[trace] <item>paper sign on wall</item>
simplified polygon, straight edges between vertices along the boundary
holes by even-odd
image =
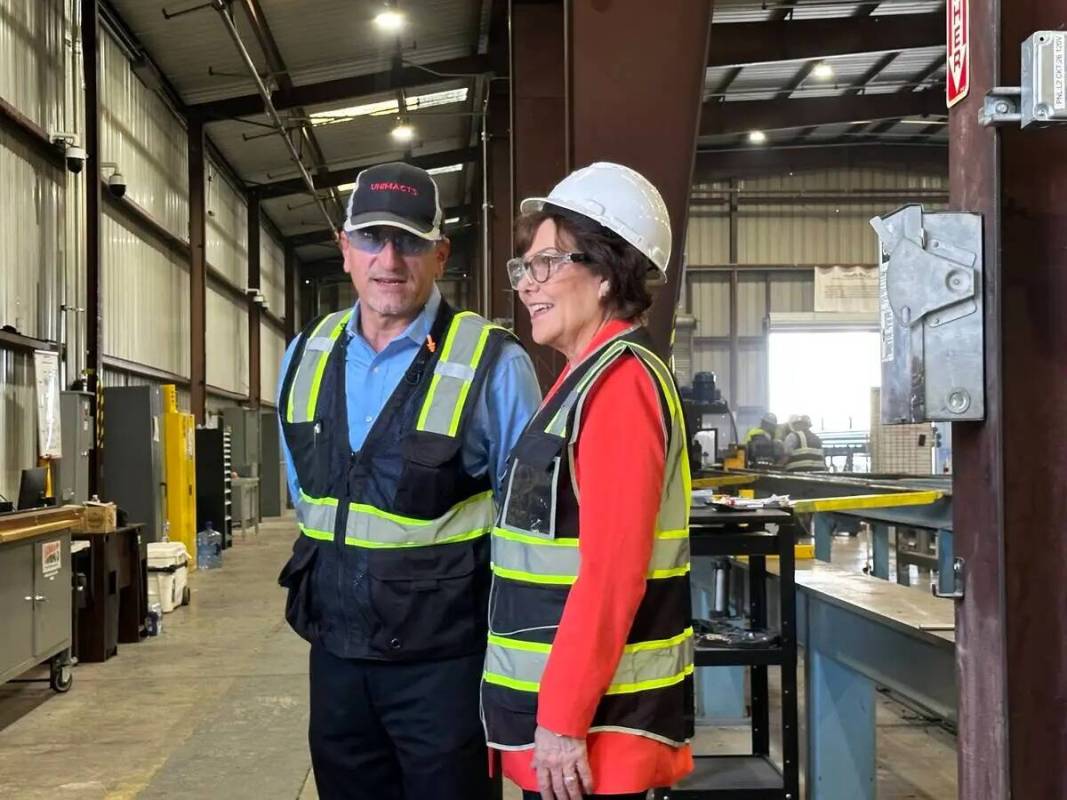
[[[40,456],[44,458],[60,458],[62,454],[60,415],[59,359],[58,353],[50,351],[34,351],[36,398]]]
[[[875,313],[878,309],[878,294],[879,284],[877,267],[853,266],[848,267],[830,266],[815,268],[814,295],[814,311],[818,313]]]

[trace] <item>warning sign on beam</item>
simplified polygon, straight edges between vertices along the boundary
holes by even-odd
[[[946,6],[947,26],[947,65],[946,88],[947,104],[949,109],[968,95],[970,83],[969,16],[969,0],[949,0]]]

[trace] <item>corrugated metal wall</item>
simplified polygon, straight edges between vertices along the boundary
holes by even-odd
[[[277,242],[266,226],[261,226],[260,237],[260,267],[261,277],[260,284],[261,290],[267,301],[269,310],[277,316],[282,317],[285,310],[284,306],[285,254],[282,245]]]
[[[184,258],[150,238],[143,236],[123,219],[106,210],[102,218],[102,285],[104,323],[103,328],[105,354],[151,366],[188,377],[190,371],[189,354],[189,266]]]
[[[37,459],[36,411],[33,354],[0,349],[0,448],[0,494],[12,501],[16,501],[19,487],[20,469],[36,466]]]
[[[67,10],[70,4],[64,0],[0,0],[0,96],[41,128],[48,130],[72,130],[64,127],[65,100],[68,88],[65,78],[66,60],[72,52],[63,44],[68,28]]]
[[[54,340],[58,338],[56,316],[59,312],[59,294],[64,283],[64,255],[63,251],[66,186],[66,174],[42,159],[8,134],[0,130],[0,186],[4,190],[0,226],[0,325],[11,325],[25,335]]]
[[[206,311],[206,347],[207,351],[206,378],[209,385],[247,395],[249,388],[248,347],[248,321],[246,304],[235,300],[228,294],[210,285],[207,290]]]
[[[207,166],[207,190],[206,251],[208,263],[224,275],[235,285],[241,287],[247,286],[247,264],[248,218],[247,205],[244,199],[233,187],[213,162],[209,158]]]
[[[108,34],[101,35],[101,102],[102,106],[101,161],[115,163],[127,182],[126,198],[135,203],[171,233],[183,239],[188,239],[189,226],[187,141],[184,125],[156,93],[151,91],[134,75],[124,54]],[[108,177],[113,170],[104,170]]]
[[[286,347],[284,335],[270,324],[261,322],[261,398],[265,401],[273,403],[276,397],[281,363]]]
[[[695,372],[716,372],[722,390],[737,412],[741,429],[757,420],[769,401],[765,320],[770,312],[810,312],[814,310],[814,265],[876,264],[878,240],[868,222],[871,217],[895,209],[900,203],[899,198],[913,191],[947,192],[947,176],[888,170],[849,169],[805,172],[777,177],[738,180],[735,185],[740,199],[736,213],[736,265],[731,265],[730,218],[726,205],[694,201],[687,232],[686,259],[688,270],[679,311],[696,317],[691,354],[682,354],[678,360]],[[736,376],[731,374],[731,275],[736,267]],[[729,192],[730,184],[724,182],[695,186],[694,195]],[[780,204],[771,204],[776,196],[791,194]],[[871,195],[885,195],[886,201],[871,202]],[[927,201],[928,208],[940,208],[940,204]],[[849,200],[861,194],[859,201]]]

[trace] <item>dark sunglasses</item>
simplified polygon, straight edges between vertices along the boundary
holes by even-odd
[[[378,254],[383,250],[388,242],[392,242],[394,249],[398,255],[404,257],[419,256],[425,254],[436,245],[436,241],[424,239],[409,232],[388,226],[359,229],[348,233],[349,240],[353,247],[367,254]]]

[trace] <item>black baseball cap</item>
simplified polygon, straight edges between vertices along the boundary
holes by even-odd
[[[424,239],[436,241],[441,238],[442,212],[437,185],[425,170],[399,161],[370,167],[359,172],[349,200],[344,230],[350,232],[374,226],[388,226],[400,228]]]

